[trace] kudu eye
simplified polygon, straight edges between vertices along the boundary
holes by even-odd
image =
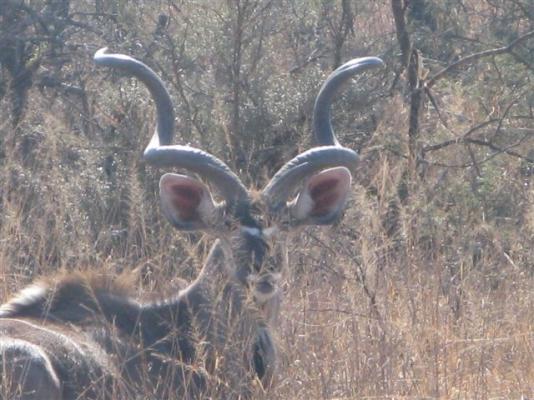
[[[180,168],[199,176],[213,185],[224,199],[222,203],[214,202],[209,186],[186,175],[169,174],[160,181],[165,208],[177,228],[190,230],[203,229],[217,237],[197,278],[185,288],[180,285],[172,295],[153,300],[134,298],[123,280],[109,282],[99,274],[73,273],[30,286],[0,308],[0,390],[2,398],[77,399],[87,398],[128,399],[204,398],[216,393],[218,398],[255,398],[257,381],[251,372],[255,372],[266,391],[273,383],[278,359],[276,344],[271,335],[271,327],[279,312],[279,279],[285,251],[275,240],[271,250],[268,240],[275,236],[276,230],[270,231],[263,209],[252,204],[249,193],[237,176],[225,163],[203,150],[173,144],[174,108],[169,94],[159,77],[145,64],[126,55],[108,53],[103,49],[96,53],[94,59],[97,64],[123,70],[142,81],[154,99],[157,118],[156,130],[144,153],[144,158],[151,166]],[[289,198],[302,183],[326,168],[353,167],[357,159],[356,153],[338,144],[330,125],[330,102],[342,83],[358,72],[382,64],[378,58],[351,60],[332,73],[321,88],[314,109],[314,129],[319,148],[306,151],[287,163],[272,179],[262,192],[261,200],[268,212],[287,211]],[[329,179],[341,172],[330,172],[311,179],[310,198],[315,201],[317,213],[330,208],[339,185]],[[303,199],[305,214],[310,215],[308,203]],[[218,229],[220,223],[230,230]],[[278,231],[283,224],[272,227]]]

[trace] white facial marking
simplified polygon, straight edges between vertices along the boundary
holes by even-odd
[[[262,231],[259,229],[254,227],[242,226],[241,229],[244,232],[252,236],[261,237],[262,235]]]
[[[274,226],[265,228],[263,230],[255,227],[243,226],[241,228],[242,231],[252,236],[261,237],[266,237],[268,238],[278,233],[279,229],[276,225]]]
[[[266,228],[263,230],[263,234],[267,237],[269,237],[273,236],[277,234],[279,230],[277,226],[275,224],[274,226]]]

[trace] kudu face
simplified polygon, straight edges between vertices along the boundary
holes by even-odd
[[[276,320],[280,298],[279,280],[287,261],[286,236],[291,230],[304,225],[327,225],[338,219],[344,209],[351,185],[351,170],[359,159],[355,152],[339,144],[330,125],[330,104],[339,87],[356,73],[383,64],[378,58],[363,58],[350,61],[332,73],[321,88],[314,107],[314,131],[318,146],[295,157],[283,166],[257,196],[253,196],[226,164],[209,153],[191,147],[171,144],[174,130],[174,109],[170,96],[158,76],[146,65],[128,56],[106,53],[106,49],[100,49],[93,58],[98,65],[120,69],[142,81],[148,88],[156,104],[157,118],[156,130],[144,153],[145,162],[157,167],[175,167],[186,171],[189,175],[166,173],[161,177],[159,185],[162,212],[175,228],[186,231],[201,230],[210,233],[218,239],[214,245],[198,278],[175,297],[153,304],[141,304],[131,299],[107,292],[97,295],[96,299],[83,297],[85,288],[71,284],[75,289],[59,289],[48,298],[39,290],[20,295],[0,309],[0,333],[10,335],[17,341],[36,343],[19,332],[27,321],[38,317],[40,324],[52,320],[55,326],[47,331],[46,343],[55,341],[57,335],[63,335],[60,322],[79,324],[76,310],[100,314],[113,327],[105,329],[139,338],[138,347],[148,348],[146,357],[152,357],[155,347],[160,354],[151,361],[155,370],[167,370],[160,353],[177,347],[184,360],[192,360],[197,353],[194,342],[187,336],[191,330],[199,330],[208,348],[202,352],[208,359],[208,370],[234,371],[239,378],[227,380],[227,386],[236,386],[226,398],[236,398],[249,393],[242,377],[251,378],[246,371],[252,369],[267,387],[271,383],[276,363],[276,349],[270,333],[270,324]],[[63,399],[75,398],[76,390],[72,389],[72,397],[62,389],[55,374],[49,374],[39,365],[46,365],[48,369],[71,372],[61,362],[47,363],[47,352],[53,352],[53,346],[46,347],[30,366],[33,373],[48,376],[49,388],[43,387],[42,391],[63,391]],[[84,362],[94,371],[118,368],[114,357]],[[99,333],[95,344],[112,355],[116,348],[128,348],[127,340],[121,341],[119,346],[111,345],[108,337]],[[122,379],[137,379],[138,357],[128,363],[134,365]],[[0,361],[10,363],[9,351],[4,351]],[[9,342],[0,340],[0,344],[16,350]],[[232,348],[229,337],[240,337]],[[217,353],[223,356],[220,363],[213,361]],[[223,200],[217,203],[215,194]],[[192,176],[203,178],[204,183]]]
[[[318,95],[314,112],[314,126],[317,140],[321,146],[300,154],[284,166],[272,179],[260,194],[259,199],[251,200],[252,196],[226,164],[212,155],[188,146],[170,145],[174,127],[174,109],[168,93],[155,73],[143,64],[126,56],[106,54],[104,48],[95,55],[96,64],[122,69],[137,77],[147,85],[156,102],[158,119],[155,133],[145,152],[146,161],[157,166],[176,166],[197,174],[213,185],[224,199],[223,203],[216,203],[208,186],[186,175],[164,174],[160,181],[160,195],[163,212],[172,225],[181,230],[208,230],[221,239],[225,253],[228,272],[244,284],[250,285],[255,297],[260,303],[265,302],[276,293],[278,281],[285,263],[284,236],[288,231],[300,225],[311,224],[321,225],[333,223],[343,211],[350,189],[351,175],[348,168],[353,168],[357,161],[357,153],[338,144],[330,124],[330,104],[335,93],[348,78],[361,71],[382,64],[378,58],[357,59],[345,64],[334,72],[327,80]],[[278,239],[276,246],[271,244]]]
[[[207,230],[219,238],[225,257],[225,266],[228,274],[248,289],[258,305],[266,304],[278,291],[278,283],[287,264],[286,235],[294,228],[311,220],[328,223],[336,219],[342,211],[350,189],[351,175],[345,167],[337,167],[320,172],[309,178],[293,201],[286,204],[278,210],[272,210],[262,199],[249,203],[245,202],[229,207],[224,204],[216,204],[207,186],[196,180],[187,176],[167,173],[160,179],[160,195],[163,213],[172,224],[179,229],[194,227]]]

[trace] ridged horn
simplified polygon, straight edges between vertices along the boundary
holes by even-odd
[[[331,145],[340,145],[334,133],[331,123],[331,105],[335,95],[337,94],[339,90],[348,79],[368,69],[379,67],[384,65],[383,61],[379,58],[375,57],[364,57],[350,60],[333,71],[327,78],[319,91],[314,105],[313,118],[313,129],[316,141],[318,145],[326,146]]]
[[[249,202],[248,191],[239,179],[223,161],[205,151],[189,146],[171,145],[174,133],[174,107],[170,96],[164,84],[155,72],[145,64],[129,56],[121,54],[107,54],[107,48],[102,48],[95,53],[94,62],[98,65],[122,70],[140,80],[148,89],[156,104],[157,120],[155,132],[144,152],[144,158],[149,164],[160,167],[176,167],[186,169],[203,177],[215,186],[229,205],[238,202]]]
[[[351,77],[365,70],[384,65],[381,59],[374,57],[365,57],[351,60],[339,67],[328,76],[321,88],[315,101],[313,116],[313,128],[316,141],[319,147],[315,147],[296,156],[282,167],[273,177],[263,190],[262,195],[265,201],[275,210],[283,206],[297,185],[306,178],[321,170],[332,167],[344,166],[353,171],[358,161],[358,156],[356,152],[340,145],[331,126],[331,104],[335,95],[343,84]]]

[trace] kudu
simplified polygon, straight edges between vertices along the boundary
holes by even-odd
[[[302,225],[328,225],[338,219],[344,208],[352,180],[350,172],[358,160],[357,153],[338,144],[330,123],[330,108],[333,97],[341,85],[357,73],[383,64],[379,58],[355,59],[336,69],[327,79],[320,90],[314,108],[314,131],[318,146],[298,155],[284,165],[255,198],[226,164],[211,154],[192,147],[171,144],[174,130],[174,110],[170,96],[160,78],[146,65],[128,56],[107,53],[105,48],[95,53],[94,61],[99,65],[119,69],[137,78],[145,84],[156,104],[157,120],[155,132],[143,155],[146,162],[156,167],[176,167],[203,178],[223,198],[222,202],[215,201],[207,185],[190,176],[168,173],[162,176],[159,186],[163,214],[179,230],[204,230],[217,238],[196,280],[173,296],[156,301],[145,302],[137,300],[120,284],[90,273],[70,273],[56,279],[36,283],[23,290],[0,308],[0,380],[3,395],[10,399],[135,399],[148,395],[154,398],[195,398],[206,396],[217,398],[248,398],[256,386],[269,387],[272,383],[277,361],[277,351],[270,331],[278,313],[280,298],[279,280],[286,259],[285,244],[287,232]]]

